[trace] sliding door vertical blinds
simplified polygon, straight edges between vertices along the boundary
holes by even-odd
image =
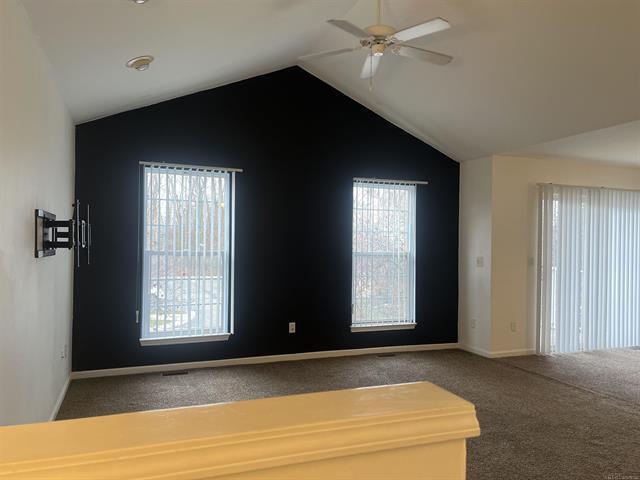
[[[633,346],[640,345],[640,192],[552,185],[540,185],[539,250],[539,352],[547,354]]]
[[[230,317],[230,204],[231,172],[181,167],[144,165],[144,201],[142,283],[142,339],[206,336],[229,333]]]
[[[355,180],[353,186],[352,289],[352,327],[365,327],[390,326],[415,323],[414,301],[415,295],[415,214],[416,188],[415,184],[374,180]]]

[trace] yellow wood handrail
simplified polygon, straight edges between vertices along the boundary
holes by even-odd
[[[480,434],[473,404],[427,382],[414,383],[279,397],[212,405],[123,414],[47,423],[0,427],[0,478],[93,479],[157,478],[168,479],[235,478],[322,478],[317,476],[341,472],[336,478],[350,478],[373,468],[372,475],[382,474],[385,467],[396,473],[402,470],[404,478],[429,478],[412,474],[442,467],[456,478],[464,478],[464,439]],[[422,465],[422,459],[429,459],[428,448],[435,454],[432,465]],[[447,446],[455,458],[446,456]]]

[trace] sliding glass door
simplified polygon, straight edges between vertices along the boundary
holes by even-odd
[[[538,310],[539,326],[538,349],[540,353],[549,354],[640,345],[640,192],[542,184],[539,188],[540,201],[539,212],[539,277]]]

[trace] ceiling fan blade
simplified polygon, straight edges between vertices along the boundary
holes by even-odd
[[[363,47],[359,46],[358,47],[341,49],[320,52],[299,57],[299,60],[303,61],[307,61],[314,60],[326,57],[338,55],[358,50],[359,50]]]
[[[395,54],[407,57],[421,60],[438,65],[446,65],[452,61],[454,58],[448,55],[427,50],[421,48],[408,45],[396,45],[390,50]]]
[[[333,19],[326,22],[346,32],[359,38],[367,38],[371,36],[368,33],[362,29],[345,20],[339,20]]]
[[[375,74],[379,65],[379,63],[382,57],[380,56],[375,56],[371,54],[366,57],[366,58],[360,75],[362,79],[372,78]]]
[[[428,21],[399,31],[394,34],[393,37],[400,41],[404,42],[437,32],[450,28],[449,22],[439,17],[433,19]]]

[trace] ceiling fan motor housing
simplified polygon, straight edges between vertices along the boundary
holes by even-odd
[[[381,56],[384,54],[386,47],[393,43],[391,37],[396,31],[393,27],[386,25],[373,25],[364,29],[373,38],[362,39],[360,43],[365,48],[370,48],[373,56]]]
[[[377,39],[379,38],[384,39],[391,36],[396,33],[396,29],[390,26],[386,25],[371,25],[373,26],[365,27],[365,31]]]

